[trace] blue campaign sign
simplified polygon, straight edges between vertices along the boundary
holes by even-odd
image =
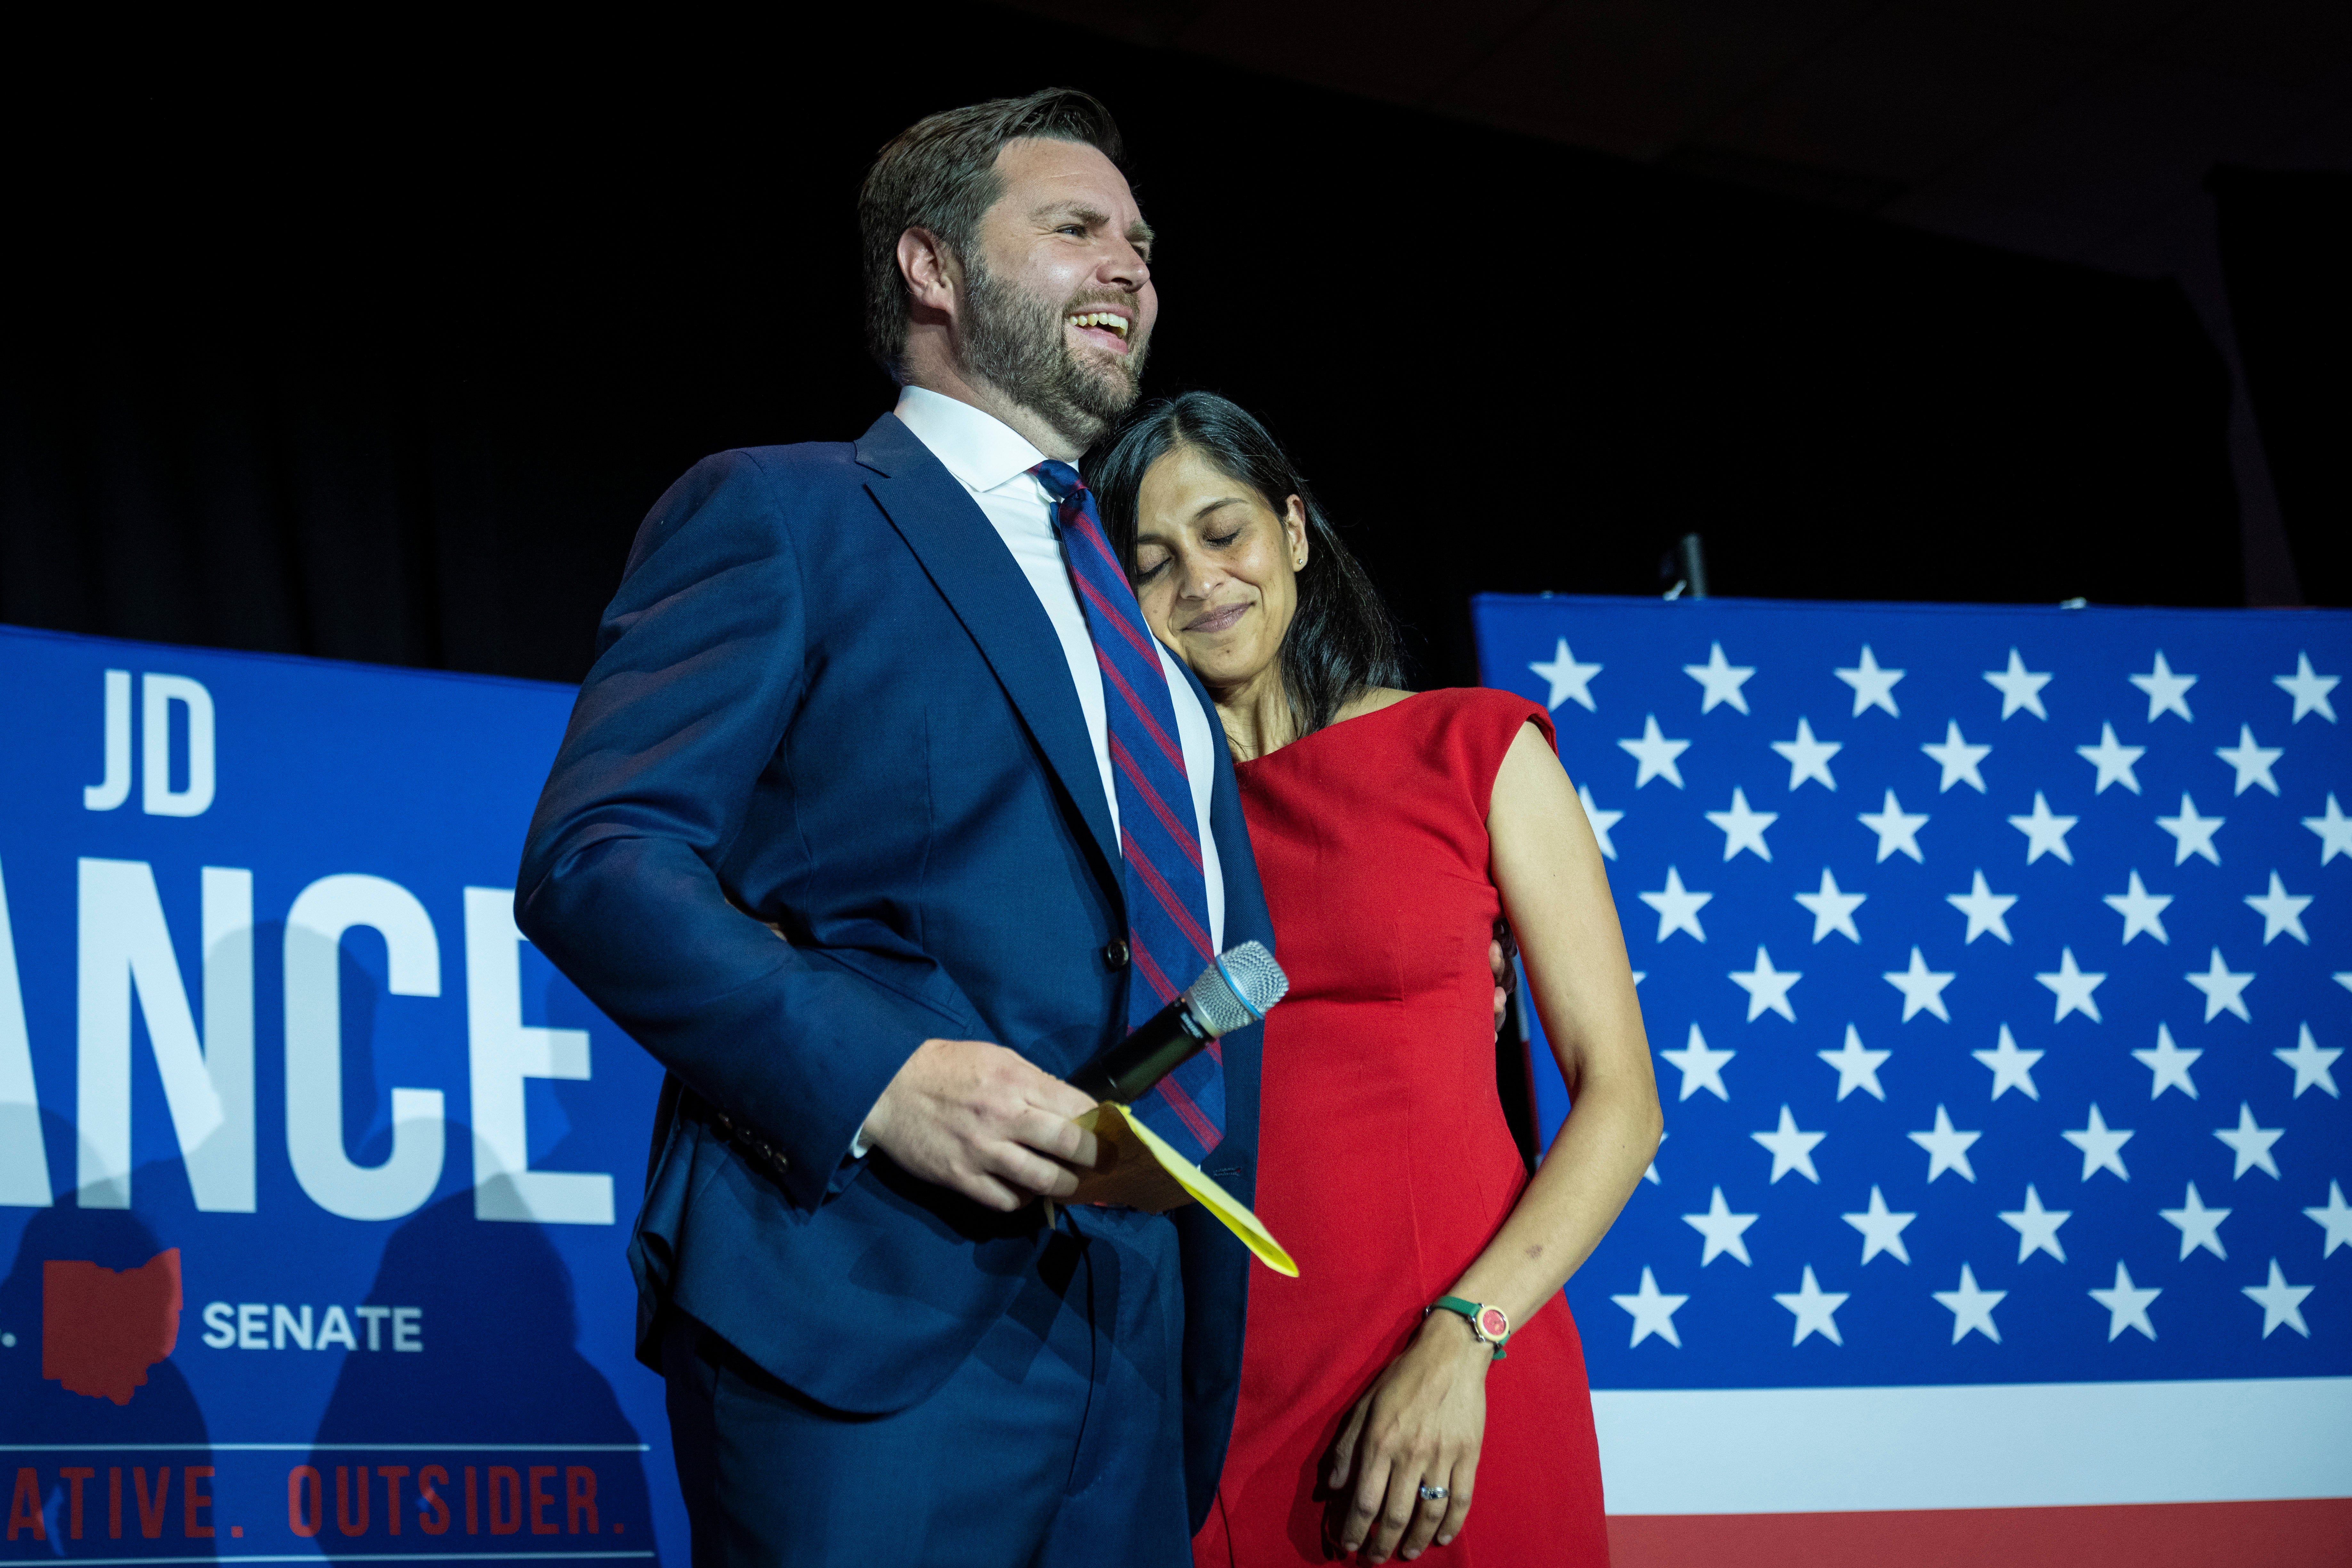
[[[2340,1377],[2352,1371],[2352,1074],[2340,1061],[2352,1030],[2352,617],[2340,614],[1675,602],[1486,596],[1475,605],[1485,680],[1547,703],[1604,849],[1657,1067],[1668,1139],[1618,1224],[1570,1287],[1597,1389],[1725,1389]],[[1538,1065],[1544,1130],[1558,1126],[1563,1094],[1547,1058]]]
[[[11,1489],[4,1561],[293,1561],[313,1556],[646,1560],[687,1546],[657,1379],[632,1360],[635,1298],[625,1259],[659,1069],[518,936],[510,918],[511,883],[526,823],[573,697],[553,686],[0,630],[0,1483]]]

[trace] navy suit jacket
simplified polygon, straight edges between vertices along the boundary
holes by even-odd
[[[1110,968],[1104,950],[1128,930],[1110,814],[1066,658],[1036,595],[970,494],[895,416],[886,415],[856,443],[745,448],[704,459],[668,490],[643,524],[531,827],[518,881],[519,926],[589,997],[669,1069],[631,1258],[641,1287],[640,1357],[657,1355],[660,1314],[676,1306],[814,1401],[847,1413],[883,1413],[918,1403],[944,1381],[1003,1311],[1045,1244],[1040,1205],[1002,1215],[850,1148],[861,1121],[906,1058],[929,1037],[992,1039],[1064,1076],[1122,1035],[1129,971]],[[1248,1253],[1197,1205],[1176,1214],[1184,1277],[1187,1470],[1196,1527],[1204,1515],[1227,1443],[1241,1360]],[[1218,747],[1211,817],[1225,882],[1224,942],[1274,942],[1228,756]],[[1206,1165],[1245,1203],[1255,1190],[1260,1030],[1224,1038],[1227,1131]],[[679,1083],[782,1152],[780,1173],[677,1110]]]

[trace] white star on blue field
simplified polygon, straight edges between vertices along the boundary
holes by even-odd
[[[1612,1231],[1568,1287],[1597,1388],[1762,1387],[2352,1375],[2352,737],[2335,700],[2352,662],[2352,615],[1882,606],[1485,595],[1475,602],[1484,680],[1548,706],[1584,810],[1602,839],[1671,1134]],[[1566,1105],[1538,1039],[1538,1110],[1548,1136]]]

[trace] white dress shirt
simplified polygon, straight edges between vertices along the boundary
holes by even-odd
[[[1029,469],[1045,458],[1013,429],[977,407],[922,388],[905,387],[894,413],[970,493],[1025,575],[1058,636],[1085,720],[1114,831],[1118,829],[1118,806],[1108,748],[1107,710],[1101,671],[1056,530],[1055,501]],[[1215,775],[1213,743],[1222,743],[1222,733],[1165,647],[1155,643],[1169,689],[1192,796],[1195,831],[1202,849],[1211,949],[1221,952],[1225,892],[1215,842],[1210,831],[1212,793]]]

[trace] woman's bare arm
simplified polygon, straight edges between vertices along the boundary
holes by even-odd
[[[1650,1053],[1602,858],[1570,781],[1538,730],[1523,726],[1497,774],[1490,807],[1491,871],[1520,946],[1535,1005],[1568,1089],[1572,1110],[1506,1225],[1457,1284],[1454,1294],[1502,1306],[1517,1326],[1552,1299],[1605,1235],[1655,1152],[1663,1122]]]

